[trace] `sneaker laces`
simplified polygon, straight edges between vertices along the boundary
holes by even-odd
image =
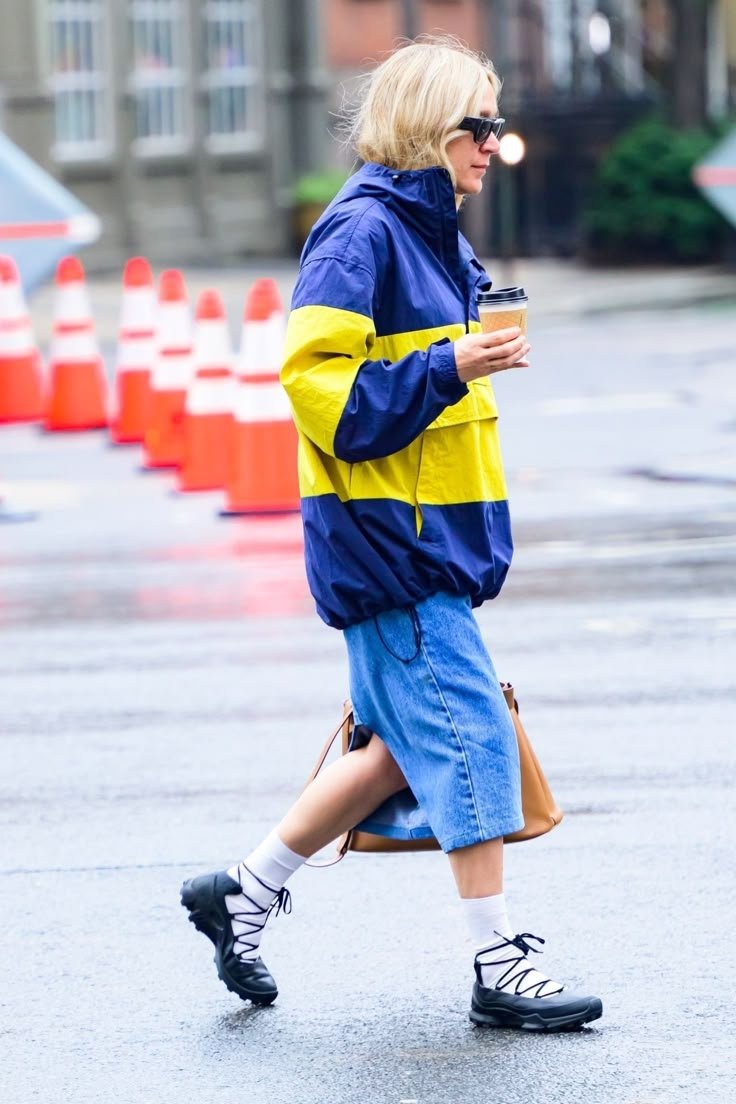
[[[241,888],[240,896],[254,908],[243,908],[233,911],[228,907],[233,935],[233,952],[237,958],[241,959],[258,953],[261,933],[272,912],[277,916],[282,910],[286,916],[292,911],[292,902],[290,892],[285,886],[274,892],[275,896],[268,905],[262,906],[244,891],[239,877]],[[249,870],[248,873],[267,889],[273,889]],[[236,921],[246,929],[236,934],[232,922]],[[258,936],[252,943],[248,937]]]
[[[547,977],[532,966],[526,966],[529,952],[542,953],[540,949],[532,946],[529,939],[544,945],[545,940],[527,932],[518,934],[512,938],[501,936],[499,932],[494,932],[501,941],[479,952],[475,957],[476,972],[480,984],[483,985],[481,966],[509,966],[497,979],[491,988],[501,991],[509,991],[518,996],[544,997],[556,995],[563,991],[563,986]],[[501,957],[483,958],[498,952],[502,954],[512,948],[519,952],[505,958]],[[553,987],[545,992],[547,986]]]

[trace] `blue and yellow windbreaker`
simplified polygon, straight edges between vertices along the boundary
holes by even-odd
[[[489,379],[463,384],[456,373],[453,340],[480,329],[474,293],[491,282],[459,230],[453,188],[445,168],[400,172],[378,164],[366,164],[350,179],[314,227],[305,246],[288,325],[282,380],[290,398],[299,435],[299,468],[307,575],[321,618],[338,629],[382,611],[411,604],[439,591],[469,595],[474,606],[498,594],[513,555],[506,490],[497,434],[497,408]]]

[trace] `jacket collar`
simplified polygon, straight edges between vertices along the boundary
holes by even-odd
[[[458,224],[454,190],[448,170],[440,166],[419,170],[395,170],[378,163],[366,163],[349,180],[342,195],[345,199],[360,196],[377,198],[394,212],[403,222],[417,233],[440,259],[456,280],[461,280],[458,234]]]

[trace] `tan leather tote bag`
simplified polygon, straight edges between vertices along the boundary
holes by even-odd
[[[522,806],[524,820],[523,828],[504,837],[505,844],[534,838],[548,832],[562,821],[563,814],[556,802],[519,716],[519,708],[511,683],[502,683],[501,687],[512,718],[517,739],[520,759]],[[333,860],[308,864],[315,866],[328,866],[340,861],[348,851],[369,852],[406,852],[439,850],[439,844],[434,837],[408,840],[396,839],[352,828],[337,841],[337,856]],[[307,785],[318,775],[338,735],[342,735],[342,754],[347,753],[354,724],[352,704],[349,698],[344,704],[342,722],[328,739],[307,781]]]

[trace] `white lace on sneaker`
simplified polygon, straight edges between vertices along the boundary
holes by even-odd
[[[542,998],[559,994],[563,991],[564,986],[548,977],[528,964],[528,952],[542,953],[539,949],[531,946],[527,941],[531,939],[543,944],[545,940],[530,933],[521,933],[511,939],[499,936],[500,941],[478,952],[475,959],[476,971],[480,985],[519,996]]]

